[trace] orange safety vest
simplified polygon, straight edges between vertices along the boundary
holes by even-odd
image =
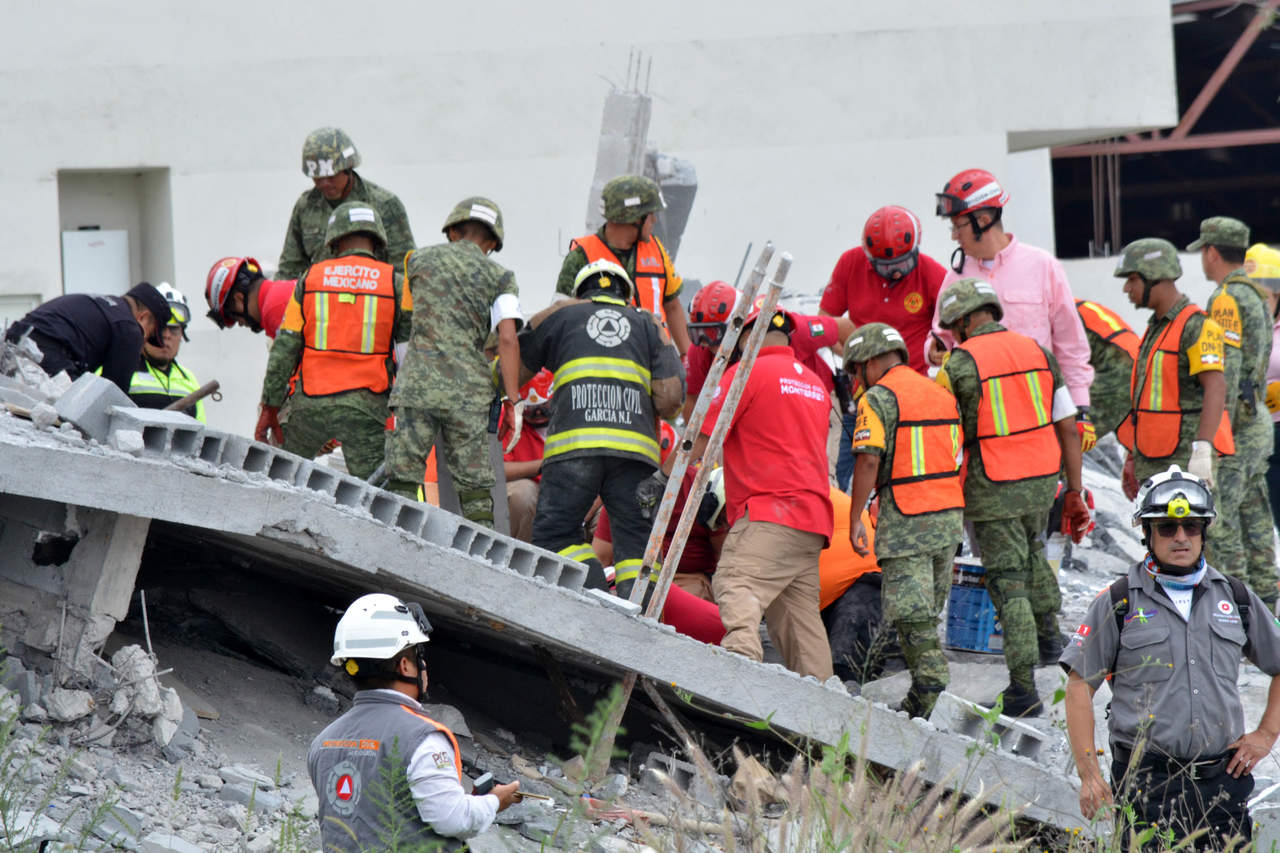
[[[667,319],[665,308],[666,267],[663,260],[663,252],[656,238],[651,238],[636,243],[635,252],[635,265],[634,282],[636,297],[633,301],[640,307],[657,315],[665,326]],[[578,247],[585,252],[588,264],[600,260],[611,261],[625,268],[605,242],[596,233],[572,240],[571,248]]]
[[[396,308],[393,266],[360,255],[349,255],[312,264],[304,282],[302,306],[304,347],[299,369],[302,389],[308,396],[324,396],[357,389],[368,389],[376,393],[386,392],[390,386],[388,362],[391,356]]]
[[[1202,408],[1186,409],[1181,406],[1178,367],[1182,333],[1190,317],[1206,313],[1193,304],[1187,304],[1159,336],[1147,356],[1141,393],[1137,388],[1138,364],[1136,357],[1131,375],[1131,399],[1136,402],[1129,414],[1116,430],[1117,439],[1128,449],[1135,450],[1148,459],[1164,459],[1176,453],[1180,442],[1183,414],[1200,412]],[[1234,455],[1234,443],[1228,414],[1224,411],[1213,439],[1214,450],[1223,455]]]
[[[1092,301],[1084,300],[1076,300],[1077,311],[1086,329],[1099,337],[1106,342],[1111,343],[1127,352],[1132,359],[1138,359],[1140,340],[1134,331],[1112,310]]]
[[[877,384],[888,389],[895,397],[898,409],[898,421],[894,437],[894,456],[887,486],[899,510],[905,515],[919,515],[964,507],[963,491],[959,472],[962,442],[962,432],[955,398],[942,387],[903,364],[894,367],[884,374]]]
[[[975,439],[987,478],[993,482],[1012,482],[1033,479],[1057,474],[1061,465],[1061,452],[1052,419],[1054,389],[1052,372],[1043,351],[1031,338],[1006,330],[971,337],[959,346],[973,357],[978,373],[980,392]]]

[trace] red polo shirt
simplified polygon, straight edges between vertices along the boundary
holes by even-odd
[[[858,246],[845,252],[838,261],[822,296],[819,308],[834,317],[848,313],[849,319],[857,325],[873,322],[883,322],[892,326],[902,334],[910,356],[910,367],[926,375],[928,366],[924,362],[925,343],[931,328],[935,306],[946,272],[943,266],[923,253],[919,255],[919,261],[912,273],[896,283],[890,283],[874,271],[862,248]]]
[[[792,336],[792,348],[796,358],[817,374],[829,394],[835,389],[832,368],[816,353],[824,347],[829,347],[839,342],[838,326],[834,316],[802,315],[791,313],[796,328]],[[688,396],[695,399],[700,393],[715,356],[715,350],[701,345],[692,345],[686,354],[685,361]]]
[[[752,521],[765,521],[820,534],[829,541],[833,530],[833,510],[829,495],[827,445],[829,398],[818,376],[799,362],[790,346],[763,347],[750,373],[723,447],[728,524],[732,525],[747,512]],[[734,364],[724,375],[701,431],[710,436],[726,393],[740,365]]]

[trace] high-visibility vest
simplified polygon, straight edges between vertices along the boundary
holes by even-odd
[[[1077,311],[1087,331],[1091,332],[1103,340],[1124,350],[1131,358],[1137,359],[1139,351],[1140,339],[1127,323],[1112,310],[1092,301],[1084,300],[1076,300]]]
[[[1045,354],[1032,338],[1006,330],[971,337],[958,346],[973,357],[978,373],[980,392],[975,441],[986,476],[991,482],[1011,482],[1038,478],[1056,474],[1061,466],[1061,452],[1052,418],[1054,389],[1052,372]]]
[[[1177,453],[1181,437],[1182,420],[1185,414],[1202,412],[1202,407],[1184,408],[1180,399],[1178,364],[1183,330],[1191,317],[1205,312],[1189,302],[1160,334],[1147,356],[1141,390],[1138,386],[1138,362],[1136,358],[1131,375],[1131,412],[1116,430],[1117,439],[1126,447],[1150,459],[1164,459]],[[1214,450],[1223,455],[1234,455],[1234,443],[1228,414],[1224,411],[1213,439]]]
[[[396,309],[394,285],[394,268],[389,264],[359,255],[349,255],[312,264],[304,282],[302,304],[304,348],[299,369],[302,390],[309,396],[324,396],[362,388],[378,393],[387,392],[390,386],[389,372]]]
[[[663,258],[664,253],[657,239],[651,236],[648,240],[640,240],[635,247],[635,269],[633,279],[635,290],[634,304],[657,315],[665,326],[667,319],[665,308],[666,268]],[[588,264],[600,260],[608,260],[626,268],[602,239],[596,233],[575,239],[571,245],[581,248],[585,252]]]
[[[962,432],[955,398],[942,387],[903,364],[892,368],[876,383],[894,394],[898,410],[898,419],[894,441],[894,456],[886,485],[898,509],[905,515],[919,515],[964,507],[963,491],[959,471],[962,454]]]
[[[198,390],[200,385],[193,374],[183,368],[175,361],[171,363],[167,374],[153,366],[146,358],[141,358],[139,367],[132,376],[128,396],[144,408],[163,408]],[[185,411],[201,422],[205,421],[204,401],[200,400]]]

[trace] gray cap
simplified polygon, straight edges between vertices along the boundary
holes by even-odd
[[[1250,245],[1250,229],[1240,220],[1223,216],[1206,218],[1200,223],[1200,237],[1186,247],[1187,251],[1197,251],[1205,246],[1216,246],[1245,249]]]

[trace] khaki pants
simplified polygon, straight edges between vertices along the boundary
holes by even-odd
[[[510,534],[513,538],[526,542],[532,542],[532,525],[537,506],[539,490],[539,482],[527,478],[506,482],[509,513]]]
[[[727,536],[713,580],[713,591],[726,632],[721,647],[759,661],[764,657],[758,634],[759,621],[763,615],[770,635],[791,670],[825,680],[833,674],[830,648],[819,610],[819,555],[824,545],[823,536],[769,522],[754,522],[744,516],[735,523]]]
[[[673,575],[672,583],[693,595],[708,602],[715,602],[712,586],[711,576],[701,572],[678,572]]]

